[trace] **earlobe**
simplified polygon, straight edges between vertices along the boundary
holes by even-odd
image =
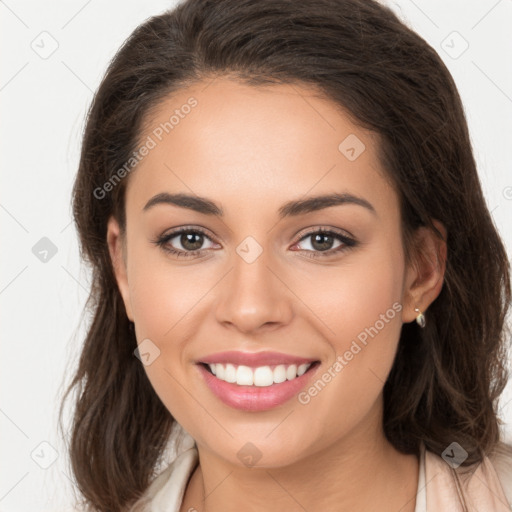
[[[123,237],[120,231],[119,225],[116,219],[112,215],[109,219],[107,226],[107,244],[118,287],[122,296],[128,319],[133,322],[133,315],[131,306],[126,264],[126,260],[124,256],[123,243]]]
[[[437,220],[433,220],[433,224],[441,233],[442,239],[431,229],[427,227],[419,227],[416,233],[416,241],[414,248],[413,262],[406,270],[406,274],[404,294],[404,305],[402,319],[405,324],[414,320],[421,326],[428,316],[427,309],[438,296],[443,286],[446,267],[447,249],[447,231],[443,224]]]

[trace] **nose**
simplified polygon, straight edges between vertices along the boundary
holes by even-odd
[[[286,280],[280,275],[276,265],[272,265],[265,251],[254,261],[249,262],[235,252],[233,259],[233,267],[226,277],[222,281],[222,289],[216,309],[216,317],[218,322],[246,334],[269,329],[275,329],[290,322],[293,315],[293,294],[286,285]]]

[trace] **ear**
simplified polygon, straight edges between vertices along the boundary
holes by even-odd
[[[118,286],[123,299],[127,315],[130,321],[134,322],[130,298],[127,273],[126,256],[125,237],[121,234],[119,225],[116,219],[112,216],[109,220],[107,226],[107,242],[112,263]]]
[[[406,269],[404,284],[404,295],[402,317],[404,323],[414,321],[419,314],[413,309],[418,308],[423,314],[440,293],[443,285],[446,267],[447,249],[447,231],[443,224],[437,220],[433,220],[433,224],[442,234],[442,241],[431,228],[421,226],[414,235],[415,241],[411,250],[411,262]]]

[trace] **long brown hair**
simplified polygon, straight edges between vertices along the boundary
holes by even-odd
[[[313,86],[349,113],[358,124],[377,133],[381,138],[380,159],[399,195],[406,256],[411,257],[413,232],[420,226],[433,226],[432,219],[439,219],[447,229],[447,263],[443,290],[430,307],[425,330],[412,323],[403,325],[396,360],[384,388],[384,430],[389,441],[403,453],[418,453],[420,441],[438,455],[455,439],[469,454],[463,465],[477,462],[500,441],[500,420],[497,413],[498,399],[507,381],[506,315],[510,306],[510,271],[507,255],[483,197],[461,101],[451,75],[435,51],[385,7],[373,0],[188,0],[169,12],[151,18],[138,27],[115,55],[96,94],[88,114],[78,172],[73,191],[73,209],[82,256],[92,269],[92,288],[86,307],[92,313],[78,367],[64,399],[74,394],[74,413],[70,442],[70,463],[80,491],[92,511],[125,511],[148,488],[174,420],[152,388],[134,351],[137,342],[116,283],[106,241],[107,219],[113,214],[125,231],[124,189],[130,177],[126,176],[107,194],[97,192],[123,167],[137,147],[146,115],[168,94],[202,79],[228,75],[249,84],[292,83]]]

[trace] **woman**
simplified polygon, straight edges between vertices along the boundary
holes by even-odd
[[[93,284],[88,305],[93,315],[71,389],[78,390],[70,446],[72,467],[86,506],[99,511],[338,510],[417,512],[427,510],[508,510],[512,492],[512,456],[502,441],[496,403],[507,381],[505,317],[511,302],[508,258],[482,195],[461,102],[451,76],[434,50],[376,1],[360,0],[273,1],[190,0],[138,27],[112,61],[89,112],[73,200],[83,256],[92,266]]]

